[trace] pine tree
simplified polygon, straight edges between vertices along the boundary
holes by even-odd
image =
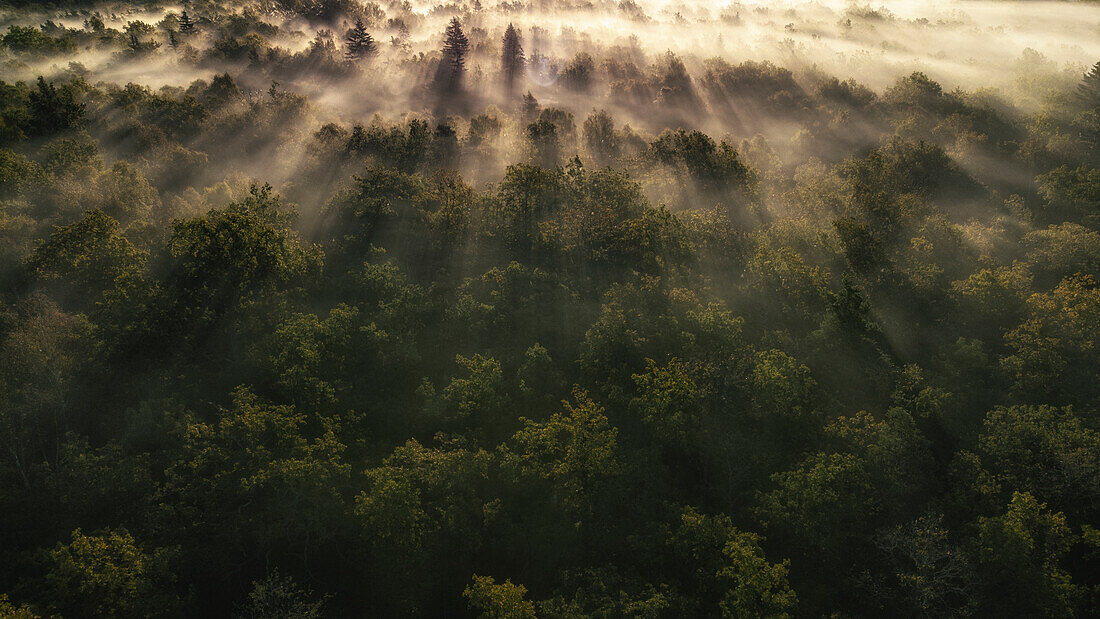
[[[179,19],[179,29],[181,34],[185,35],[189,35],[193,33],[195,29],[195,24],[186,11],[184,11]]]
[[[1078,97],[1083,104],[1089,108],[1100,107],[1100,62],[1097,62],[1084,76],[1081,84],[1078,85]]]
[[[359,59],[373,55],[376,50],[376,46],[372,36],[366,30],[361,19],[357,19],[354,27],[348,31],[345,40],[345,46],[346,48],[345,57],[350,60]]]
[[[444,39],[443,54],[444,61],[449,63],[457,74],[465,70],[465,58],[469,50],[469,42],[461,27],[459,20],[453,17],[446,30]]]
[[[503,38],[501,63],[506,95],[513,94],[517,78],[522,74],[526,61],[518,32],[510,22]]]
[[[465,59],[469,49],[469,42],[457,18],[453,18],[445,31],[442,57],[436,77],[436,83],[440,93],[446,95],[459,95],[462,88],[462,81],[465,71]]]

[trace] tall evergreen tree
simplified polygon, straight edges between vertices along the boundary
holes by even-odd
[[[1078,86],[1078,96],[1081,101],[1086,107],[1091,108],[1100,106],[1100,62],[1097,62],[1084,76],[1082,82]]]
[[[185,10],[179,19],[179,32],[184,35],[189,35],[193,33],[195,29],[195,25],[192,19]]]
[[[373,55],[376,50],[376,46],[372,36],[366,30],[361,19],[357,19],[354,27],[349,30],[345,38],[345,57],[350,60],[354,60],[359,59]]]
[[[469,50],[469,41],[462,29],[459,20],[453,17],[445,32],[443,52],[444,58],[453,68],[455,72],[461,72],[465,70],[465,58]]]
[[[501,66],[506,94],[510,96],[514,91],[517,79],[522,74],[526,61],[518,32],[510,22],[504,35],[502,47]]]
[[[452,96],[460,94],[462,90],[462,79],[465,73],[465,60],[469,50],[469,41],[462,29],[458,18],[453,18],[445,31],[442,57],[436,77],[436,84],[440,94]]]

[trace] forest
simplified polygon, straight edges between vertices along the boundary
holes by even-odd
[[[335,617],[1084,617],[1100,615],[1100,3],[1035,0],[738,1],[670,0],[0,0],[0,618],[229,617],[249,619]]]

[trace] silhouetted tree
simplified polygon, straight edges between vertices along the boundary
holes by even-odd
[[[372,36],[366,30],[361,19],[357,19],[354,27],[349,30],[345,38],[345,57],[350,60],[356,60],[371,56],[376,52],[376,46]]]
[[[501,63],[505,89],[505,93],[510,96],[513,94],[517,78],[522,75],[526,61],[518,32],[513,25],[509,24],[503,39]]]
[[[185,10],[179,20],[179,27],[180,33],[186,36],[193,34],[195,30],[195,23]]]
[[[583,135],[586,148],[589,154],[600,167],[609,165],[619,158],[621,151],[619,136],[616,134],[613,120],[606,111],[600,110],[599,112],[595,112],[586,119],[583,126]]]
[[[556,166],[560,163],[562,151],[561,137],[557,126],[551,120],[539,118],[539,120],[529,125],[526,130],[526,137],[529,143],[532,161],[545,168],[551,168]]]
[[[456,169],[459,149],[457,135],[453,127],[448,124],[438,124],[434,132],[429,151],[432,165],[445,169]]]
[[[1085,106],[1090,108],[1100,106],[1100,62],[1097,62],[1084,76],[1082,82],[1078,86],[1077,96]]]
[[[37,84],[37,90],[29,92],[29,110],[32,125],[38,134],[45,135],[76,128],[83,123],[85,111],[85,105],[77,100],[73,89],[69,87],[59,89],[39,76]]]
[[[575,92],[588,92],[591,88],[595,66],[594,61],[590,54],[583,52],[579,52],[562,73],[561,78],[561,83],[568,89]]]
[[[538,117],[540,110],[540,105],[536,98],[529,92],[523,97],[522,110],[524,120],[529,123],[534,121]]]
[[[445,32],[443,54],[456,71],[464,71],[465,57],[469,50],[469,41],[462,29],[459,20],[453,17]]]
[[[436,85],[440,94],[454,96],[460,94],[462,89],[462,81],[465,71],[465,59],[469,49],[469,41],[462,29],[458,19],[453,17],[445,32],[442,56],[436,78]]]
[[[127,50],[132,55],[141,55],[152,51],[158,48],[160,44],[155,41],[141,41],[137,35],[131,32]]]

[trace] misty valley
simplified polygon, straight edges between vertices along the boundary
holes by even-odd
[[[1096,0],[677,1],[673,0],[0,0],[0,618],[167,617],[303,618],[322,617],[1084,617],[1100,615],[1100,8]]]

